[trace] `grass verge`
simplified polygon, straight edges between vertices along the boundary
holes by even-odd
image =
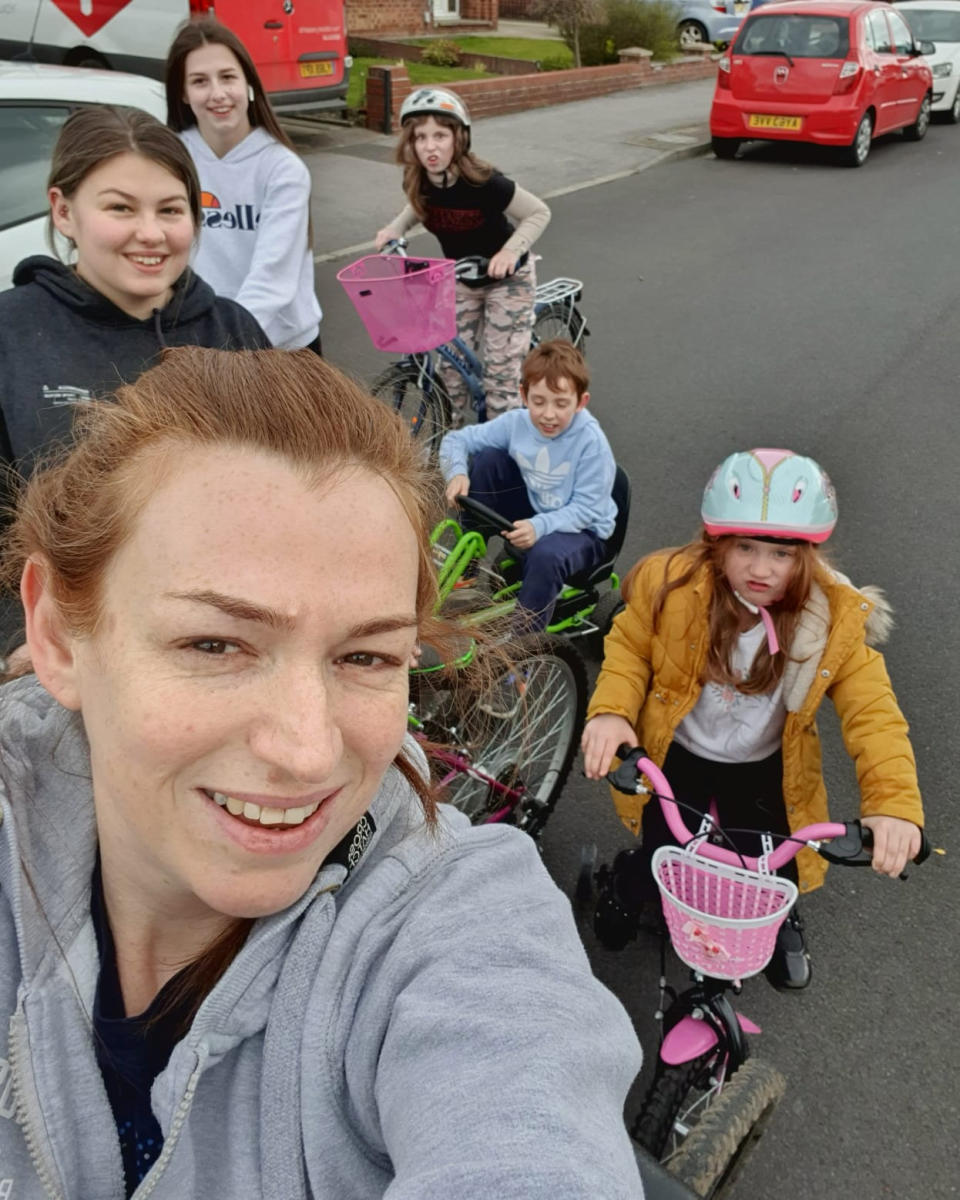
[[[551,39],[545,39],[486,37],[481,35],[463,35],[449,38],[463,51],[531,61],[547,59],[568,58],[570,67],[574,64],[572,53],[563,41]],[[420,46],[428,46],[433,39],[410,39],[413,44]]]
[[[458,80],[494,77],[491,73],[473,69],[436,67],[425,64],[409,62],[406,65],[411,82],[415,84],[428,83],[453,83]],[[347,96],[347,106],[351,109],[363,108],[365,101],[367,72],[371,65],[390,65],[397,60],[387,59],[355,57],[351,70]]]

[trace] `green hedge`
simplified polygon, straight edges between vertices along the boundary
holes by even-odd
[[[642,47],[652,51],[655,60],[675,58],[679,51],[677,36],[677,6],[665,0],[605,0],[603,22],[581,26],[580,33],[581,62],[584,66],[599,65],[618,62],[617,51],[629,47]],[[572,48],[573,40],[570,30],[562,30],[566,44]]]

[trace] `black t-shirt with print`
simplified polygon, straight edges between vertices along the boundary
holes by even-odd
[[[424,226],[438,238],[445,256],[454,259],[475,255],[491,257],[500,250],[513,232],[513,226],[503,213],[514,197],[516,183],[496,171],[485,183],[474,185],[459,176],[450,187],[437,187],[426,180],[423,196],[426,211]]]

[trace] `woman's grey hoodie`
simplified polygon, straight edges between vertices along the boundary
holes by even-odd
[[[0,294],[0,460],[19,463],[25,475],[38,454],[69,435],[74,404],[114,391],[119,384],[135,380],[166,346],[192,345],[223,349],[258,349],[271,344],[255,319],[238,303],[215,295],[211,287],[189,269],[178,279],[170,302],[143,321],[129,315],[81,279],[72,268],[41,254],[21,261],[13,274],[14,287]]]
[[[256,923],[244,948],[207,998],[151,1090],[152,1105],[166,1140],[161,1155],[135,1194],[137,1199],[398,1200],[635,1200],[643,1194],[621,1115],[626,1092],[640,1066],[640,1050],[626,1012],[591,973],[565,898],[550,881],[531,840],[513,828],[471,826],[462,815],[444,807],[437,831],[426,828],[416,795],[392,767],[369,811],[371,838],[354,840],[350,866],[327,863],[297,905]],[[7,684],[0,695],[0,1019],[9,1022],[9,1046],[0,1061],[0,1195],[16,1200],[123,1200],[124,1184],[117,1131],[95,1056],[90,1023],[99,964],[89,896],[96,847],[88,752],[80,720],[57,705],[34,679]]]

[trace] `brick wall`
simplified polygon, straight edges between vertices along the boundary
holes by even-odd
[[[346,24],[349,33],[391,33],[416,35],[431,32],[455,31],[458,27],[456,23],[426,24],[423,19],[424,13],[433,12],[433,0],[345,0]],[[468,22],[483,21],[492,28],[497,28],[498,0],[460,0],[460,18]],[[467,32],[473,26],[462,26]]]
[[[716,63],[702,55],[699,59],[652,65],[647,59],[610,65],[510,77],[458,81],[454,88],[468,105],[472,116],[479,118],[589,98],[629,89],[713,77],[716,72]],[[403,99],[411,90],[406,68],[399,66],[371,67],[367,83],[366,127],[388,133],[396,130],[398,112]],[[386,104],[387,76],[392,94],[391,112],[387,112]]]
[[[525,19],[536,19],[539,0],[499,0],[499,18]]]
[[[346,0],[345,8],[347,29],[349,33],[385,31],[395,33],[423,34],[428,28],[423,21],[424,10],[429,8],[431,0]]]

